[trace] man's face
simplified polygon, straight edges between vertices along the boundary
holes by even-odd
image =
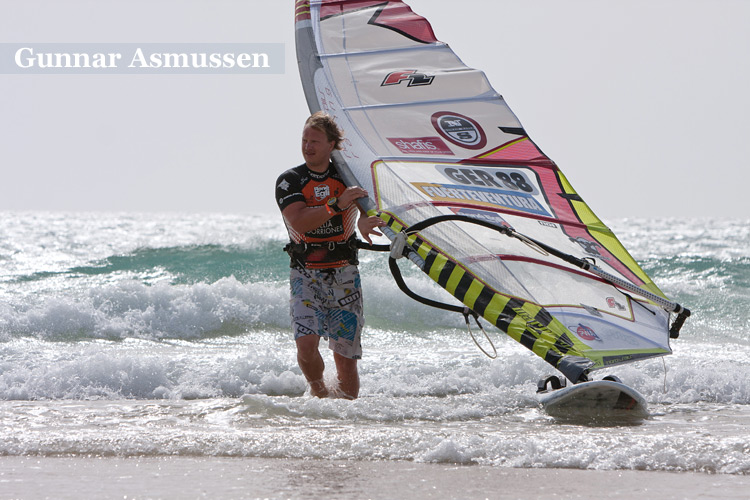
[[[334,149],[335,141],[327,141],[327,137],[324,132],[312,127],[305,127],[302,136],[302,153],[308,167],[315,168],[327,168],[331,153]]]

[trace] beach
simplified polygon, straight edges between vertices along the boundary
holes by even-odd
[[[124,458],[102,457],[6,457],[0,457],[0,499],[77,499],[86,498],[131,500],[142,499],[330,499],[516,499],[520,500],[565,499],[617,499],[648,498],[664,500],[700,499],[747,499],[750,476],[650,471],[604,471],[565,469],[527,469],[405,462],[301,460],[279,459],[190,457]]]

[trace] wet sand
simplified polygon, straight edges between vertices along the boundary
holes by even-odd
[[[131,458],[0,456],[0,499],[197,499],[201,498],[222,499],[477,499],[609,499],[658,498],[662,500],[693,499],[747,499],[750,486],[750,476],[638,471],[606,471],[563,469],[527,469],[404,462],[363,462],[245,458],[173,457],[135,457]]]

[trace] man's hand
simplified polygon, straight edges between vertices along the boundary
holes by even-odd
[[[360,198],[367,197],[368,195],[366,190],[358,186],[352,186],[346,188],[342,194],[338,198],[338,206],[343,210],[348,209],[355,200]]]
[[[372,244],[370,234],[378,235],[383,235],[375,228],[384,226],[387,224],[380,217],[361,215],[358,221],[358,229],[363,238],[370,244]]]

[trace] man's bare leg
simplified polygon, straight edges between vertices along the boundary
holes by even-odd
[[[357,360],[344,357],[338,353],[334,353],[334,360],[336,365],[339,383],[338,389],[342,393],[341,396],[347,399],[357,399],[360,385],[358,373]]]
[[[318,348],[320,339],[318,335],[311,334],[301,337],[296,340],[297,350],[297,358],[300,369],[310,385],[312,395],[321,398],[327,397],[329,392],[324,383],[323,376],[325,365]]]

